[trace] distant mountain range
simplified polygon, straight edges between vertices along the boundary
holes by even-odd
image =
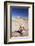
[[[28,20],[28,18],[20,17],[16,16],[18,17],[12,17],[12,21],[13,20],[19,19]]]

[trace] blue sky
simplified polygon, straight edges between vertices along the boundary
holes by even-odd
[[[14,17],[20,16],[21,17],[28,18],[28,7],[19,7],[13,6],[15,7],[10,7],[10,15]]]

